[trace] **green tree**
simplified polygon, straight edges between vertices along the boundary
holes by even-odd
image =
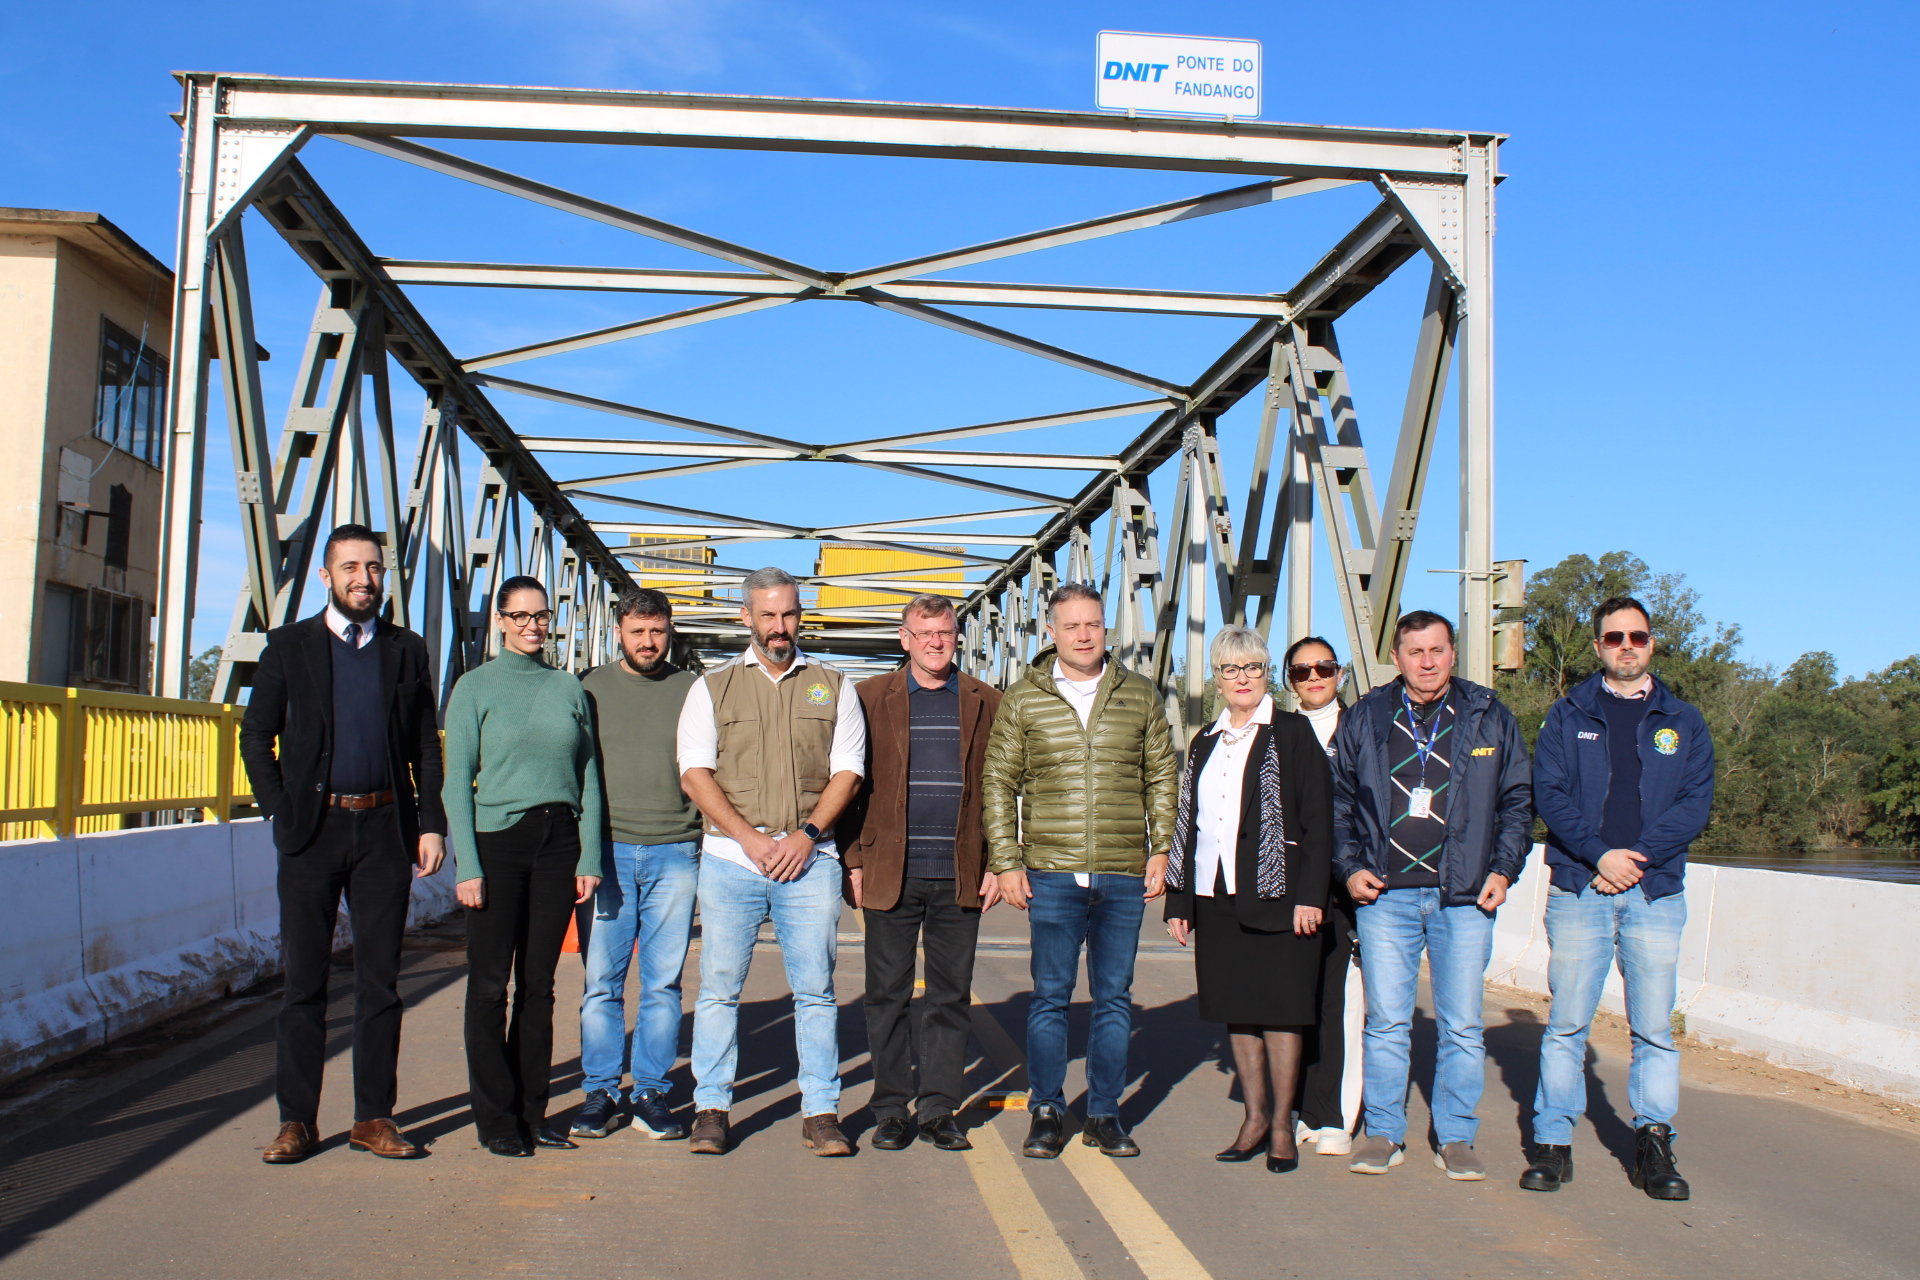
[[[211,700],[222,651],[220,645],[208,648],[189,662],[187,697],[192,700],[206,701]]]

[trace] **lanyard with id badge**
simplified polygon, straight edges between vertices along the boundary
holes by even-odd
[[[1409,723],[1409,729],[1421,767],[1420,783],[1408,792],[1408,818],[1427,819],[1432,817],[1433,790],[1426,786],[1426,765],[1436,746],[1443,707],[1435,709],[1424,738],[1412,704],[1403,685],[1402,696]]]

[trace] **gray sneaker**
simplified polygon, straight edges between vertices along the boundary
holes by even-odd
[[[1369,1135],[1357,1143],[1353,1151],[1353,1159],[1349,1166],[1351,1172],[1365,1174],[1384,1174],[1390,1169],[1401,1164],[1405,1156],[1404,1144],[1392,1142],[1381,1136]]]
[[[1443,1171],[1449,1179],[1467,1181],[1485,1180],[1488,1170],[1469,1143],[1456,1142],[1443,1145],[1434,1155],[1435,1166]]]

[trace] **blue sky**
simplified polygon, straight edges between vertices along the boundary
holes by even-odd
[[[1685,572],[1709,618],[1742,624],[1749,659],[1783,665],[1807,649],[1831,649],[1845,673],[1877,668],[1920,647],[1909,496],[1920,458],[1914,405],[1916,253],[1905,228],[1917,203],[1912,5],[1380,5],[1316,10],[1267,4],[632,3],[613,0],[445,4],[388,2],[306,10],[173,4],[38,6],[10,15],[1,58],[3,204],[100,210],[165,259],[175,238],[177,68],[297,75],[845,97],[1078,109],[1091,106],[1094,35],[1101,27],[1260,38],[1267,58],[1266,120],[1505,131],[1498,245],[1498,554],[1543,567],[1570,553],[1630,549],[1657,570]],[[903,160],[485,144],[455,150],[825,268],[846,269],[1240,183],[1238,178]],[[502,372],[704,418],[815,440],[858,438],[1137,398],[1129,389],[862,308],[817,303],[518,366]],[[403,257],[710,268],[713,262],[319,140],[302,155],[378,252]],[[1372,203],[1351,190],[970,269],[962,277],[1265,292],[1284,289]],[[669,501],[782,516],[818,506],[823,492],[876,517],[997,504],[799,465],[687,480]],[[464,356],[688,305],[611,295],[485,297],[424,289],[415,296]],[[1239,331],[1228,321],[997,312],[983,318],[1184,383]],[[1341,331],[1376,468],[1387,469],[1425,276],[1414,263],[1353,313]],[[256,297],[276,413],[315,298],[314,281],[258,226],[252,230]],[[1455,566],[1452,414],[1429,486],[1409,603],[1454,610],[1452,582],[1420,570]],[[226,538],[232,487],[219,435],[209,456],[208,548],[196,644],[220,640],[239,579]],[[503,394],[494,400],[527,433],[613,434],[615,424]],[[1129,420],[1005,444],[1007,448],[1102,451],[1137,428]],[[1246,450],[1247,410],[1222,424],[1229,460]]]

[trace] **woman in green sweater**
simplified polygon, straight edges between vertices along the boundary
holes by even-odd
[[[494,601],[503,652],[456,683],[446,712],[444,797],[457,869],[456,895],[467,911],[469,973],[464,1026],[472,1108],[482,1143],[497,1156],[528,1156],[538,1146],[570,1148],[577,1145],[546,1122],[551,1060],[554,973],[575,903],[591,900],[601,875],[603,806],[589,706],[578,678],[543,661],[543,650],[552,618],[543,584],[523,575],[502,584]],[[509,976],[514,986],[510,1027],[506,1015]]]

